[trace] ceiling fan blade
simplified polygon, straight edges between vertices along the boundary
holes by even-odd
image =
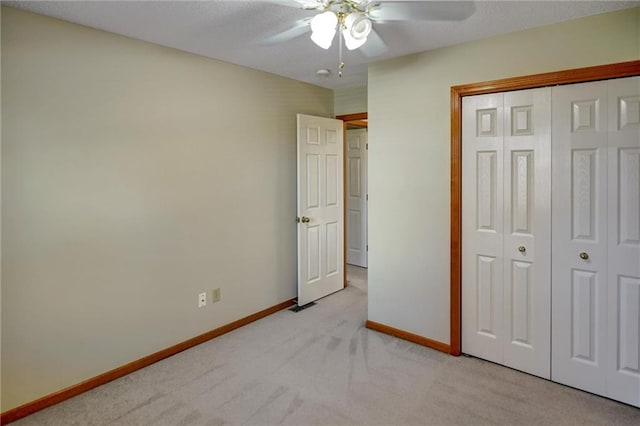
[[[288,41],[296,38],[310,31],[310,22],[311,18],[305,18],[300,20],[299,20],[290,28],[284,31],[259,41],[258,44],[261,45],[271,45]]]
[[[384,21],[411,20],[457,21],[465,20],[473,14],[476,9],[474,1],[392,1],[388,2],[381,2],[370,10],[369,14],[372,19]]]
[[[314,10],[322,8],[324,6],[320,0],[261,0],[266,2],[285,6],[290,7],[307,10]]]
[[[386,45],[382,39],[376,31],[372,29],[367,38],[367,40],[359,49],[365,56],[370,57],[376,57],[381,55],[388,50]]]

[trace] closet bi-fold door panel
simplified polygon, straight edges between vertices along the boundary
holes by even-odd
[[[551,139],[550,110],[551,106],[550,88],[539,89],[504,93],[504,225],[503,229],[504,283],[504,365],[550,379],[550,366],[551,276],[550,256],[551,238]]]
[[[546,378],[550,377],[550,274],[549,257],[550,235],[550,95],[550,89],[544,88],[501,94],[475,96],[463,99],[463,168],[462,331],[462,352],[500,363]]]
[[[640,77],[635,77],[554,88],[553,95],[553,261],[553,304],[552,379],[576,387],[640,407]]]
[[[640,77],[608,81],[608,214],[607,333],[606,395],[614,399],[640,407]]]
[[[463,147],[462,170],[462,231],[463,235],[462,258],[462,348],[465,353],[502,364],[504,335],[503,316],[503,181],[503,94],[474,96],[463,99],[463,126],[462,131]]]
[[[608,129],[607,82],[597,82],[556,87],[553,92],[553,214],[552,218],[553,238],[552,247],[553,263],[552,318],[553,322],[552,345],[552,380],[603,395],[605,394],[606,327],[607,273],[607,136]]]

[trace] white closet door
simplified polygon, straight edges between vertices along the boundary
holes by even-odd
[[[552,278],[553,282],[552,299],[553,332],[552,337],[552,380],[599,394],[605,393],[604,365],[606,357],[607,249],[607,122],[606,81],[562,86],[553,89],[553,165],[552,178],[553,182],[552,251],[553,257]]]
[[[463,168],[462,331],[462,348],[463,352],[546,378],[550,378],[550,263],[549,259],[550,237],[550,88],[477,96],[463,99]]]
[[[551,208],[550,159],[551,151],[550,100],[551,88],[537,89],[504,93],[504,250],[504,365],[546,378],[550,378],[550,365],[551,277],[550,257],[551,237]]]
[[[607,359],[606,374],[606,396],[640,407],[640,77],[608,81],[608,92],[609,131],[608,138],[608,249],[609,258],[607,279],[608,295]]]
[[[471,96],[463,99],[462,210],[462,230],[463,236],[462,259],[462,349],[465,353],[499,363],[503,363],[503,342],[504,338],[503,323],[503,175],[503,94]]]

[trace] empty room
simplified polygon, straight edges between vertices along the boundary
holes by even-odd
[[[276,424],[313,425],[640,424],[640,1],[409,1],[379,0],[143,1],[1,1],[1,365],[1,425],[169,425]]]

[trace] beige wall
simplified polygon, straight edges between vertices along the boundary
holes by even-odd
[[[330,90],[115,35],[3,7],[2,24],[2,412],[296,296],[296,228],[295,224],[296,112],[332,117],[334,96]],[[221,287],[222,301],[198,310],[197,294]]]
[[[334,112],[336,116],[356,113],[367,112],[367,85],[347,88],[337,89],[334,90]]]
[[[450,156],[450,86],[530,74],[640,59],[640,8],[636,8],[511,34],[373,64],[369,68],[369,212],[369,319],[443,342],[449,342]]]

